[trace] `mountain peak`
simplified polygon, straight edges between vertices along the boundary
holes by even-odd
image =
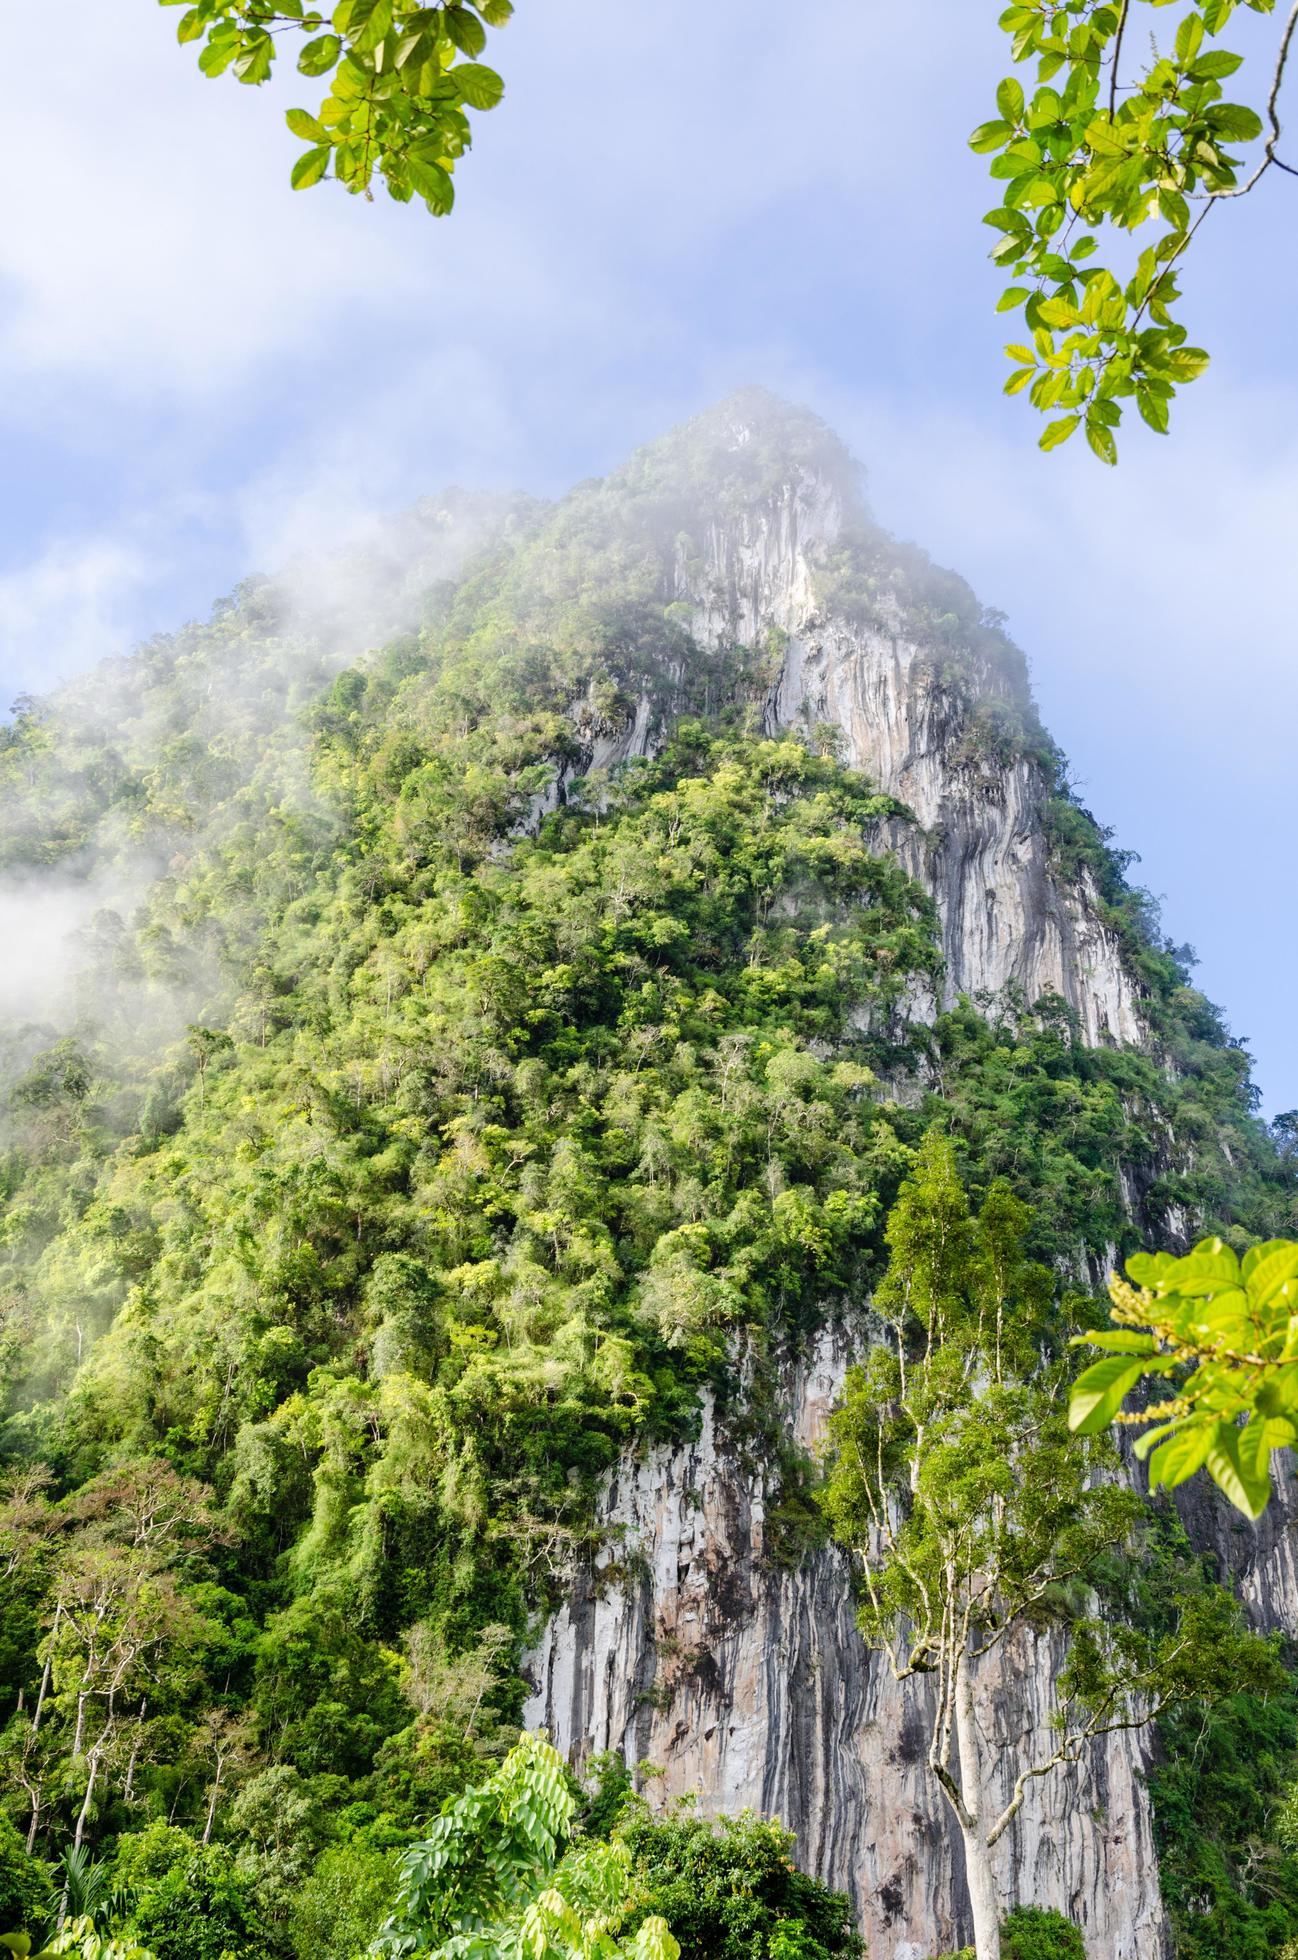
[[[861,469],[839,438],[819,416],[805,406],[789,403],[758,385],[738,390],[639,449],[608,481],[637,493],[674,489],[692,499],[701,495],[730,508],[813,481],[823,484],[845,508],[859,504]]]

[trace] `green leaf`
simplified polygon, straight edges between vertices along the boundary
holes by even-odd
[[[1014,395],[1022,391],[1033,379],[1036,372],[1035,367],[1017,369],[1006,381],[1003,392],[1007,395]]]
[[[476,9],[489,26],[499,28],[507,24],[513,13],[512,0],[475,0]]]
[[[444,215],[450,211],[454,202],[454,186],[449,173],[438,164],[412,156],[407,159],[407,170],[411,186],[426,202],[435,215]]]
[[[481,53],[486,44],[486,33],[478,18],[466,8],[461,6],[450,6],[445,9],[442,22],[451,41],[462,52],[474,58]]]
[[[1039,439],[1039,447],[1044,451],[1051,451],[1067,440],[1075,431],[1081,418],[1076,413],[1048,425]],[[1105,1423],[1101,1422],[1094,1427],[1103,1427]],[[1083,1433],[1092,1433],[1089,1429]],[[1087,1372],[1093,1374],[1093,1370]]]
[[[1242,1470],[1255,1485],[1268,1479],[1270,1458],[1272,1450],[1292,1447],[1298,1434],[1293,1421],[1285,1416],[1266,1416],[1255,1413],[1238,1434],[1238,1455]]]
[[[1119,1410],[1126,1395],[1144,1375],[1149,1364],[1145,1357],[1132,1362],[1124,1355],[1114,1355],[1101,1360],[1085,1371],[1073,1386],[1069,1403],[1068,1420],[1070,1429],[1082,1435],[1095,1434],[1107,1427]],[[1080,418],[1067,418],[1070,433]]]
[[[392,26],[392,0],[343,0],[333,14],[333,25],[339,30],[358,53],[369,53],[378,47]]]
[[[232,71],[239,81],[247,85],[259,85],[270,77],[275,48],[270,35],[262,32],[257,34],[232,63]]]
[[[1012,124],[1017,124],[1022,118],[1025,101],[1023,89],[1017,79],[1010,77],[1001,81],[996,91],[996,102],[1002,118]]]
[[[1146,424],[1160,434],[1167,433],[1169,422],[1169,406],[1167,400],[1145,387],[1138,386],[1136,395],[1138,411]]]
[[[1265,1509],[1270,1489],[1268,1476],[1257,1477],[1246,1470],[1240,1461],[1238,1431],[1229,1421],[1220,1421],[1215,1427],[1212,1444],[1206,1458],[1206,1466],[1213,1479],[1235,1507],[1255,1521]]]
[[[1109,466],[1116,465],[1118,459],[1116,443],[1111,430],[1101,421],[1088,417],[1086,428],[1087,441],[1094,454]]]
[[[286,111],[285,119],[288,127],[292,133],[305,141],[316,144],[328,143],[327,133],[318,119],[305,110],[294,108]]]
[[[1002,148],[1013,133],[1012,124],[1002,120],[987,122],[977,127],[968,138],[968,144],[971,149],[980,154],[988,153]]]
[[[1282,1304],[1291,1308],[1298,1305],[1298,1245],[1284,1241],[1270,1241],[1251,1249],[1245,1256],[1241,1268],[1249,1300],[1259,1308]]]
[[[489,110],[498,104],[504,93],[504,83],[495,71],[487,67],[471,63],[457,65],[450,72],[450,78],[458,87],[462,99],[472,108],[482,111]]]
[[[202,37],[207,23],[200,9],[193,7],[183,16],[177,26],[177,40],[182,43],[192,42]]]
[[[1203,1467],[1214,1444],[1216,1425],[1211,1422],[1201,1422],[1181,1428],[1153,1451],[1148,1463],[1149,1490],[1174,1489]]]
[[[335,34],[325,34],[306,43],[300,51],[298,62],[299,71],[307,76],[316,77],[326,74],[334,67],[342,50],[342,40]]]
[[[319,182],[325,176],[333,152],[331,146],[327,143],[306,151],[296,162],[291,173],[291,185],[296,190],[308,188]]]
[[[1219,104],[1206,111],[1205,119],[1216,136],[1230,142],[1248,142],[1254,140],[1262,134],[1263,126],[1260,116],[1253,110],[1243,105]]]
[[[1175,36],[1175,51],[1178,62],[1185,68],[1192,63],[1202,44],[1204,37],[1204,20],[1197,11],[1192,11],[1181,21]]]
[[[1011,310],[1020,305],[1029,297],[1031,288],[1019,286],[1011,286],[1004,291],[997,303],[996,312],[1005,312]]]
[[[1097,1347],[1109,1352],[1123,1354],[1150,1354],[1158,1352],[1158,1344],[1154,1336],[1127,1329],[1098,1330],[1076,1335],[1071,1338],[1070,1345],[1077,1346],[1083,1345]]]
[[[1224,79],[1238,70],[1243,61],[1243,57],[1225,50],[1214,50],[1200,56],[1195,62],[1190,74],[1195,81]]]

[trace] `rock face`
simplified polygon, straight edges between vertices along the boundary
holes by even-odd
[[[576,1762],[605,1749],[660,1772],[646,1787],[663,1797],[694,1791],[710,1813],[751,1807],[794,1828],[805,1866],[853,1895],[872,1960],[926,1960],[967,1940],[958,1841],[922,1767],[926,1732],[922,1690],[899,1688],[856,1631],[842,1557],[829,1547],[782,1566],[767,1543],[768,1478],[728,1444],[717,1409],[705,1406],[698,1442],[624,1461],[603,1493],[608,1546],[543,1634],[530,1662],[529,1725],[543,1725]],[[744,495],[746,452],[762,440],[763,406],[739,401],[713,415],[707,438],[737,474],[719,509],[687,498],[662,531],[662,593],[700,645],[770,648],[767,732],[831,725],[847,758],[908,806],[918,822],[896,825],[889,841],[934,897],[941,917],[948,997],[1019,987],[1028,1003],[1051,991],[1068,1001],[1088,1042],[1140,1042],[1139,997],[1085,875],[1067,887],[1053,869],[1047,820],[1052,784],[1047,755],[1025,743],[996,744],[997,719],[1031,712],[1022,660],[993,623],[946,658],[942,623],[885,569],[843,597],[840,542],[855,519],[842,451],[806,440],[780,481]],[[1076,1771],[1040,1779],[998,1850],[1005,1897],[1055,1907],[1080,1923],[1094,1960],[1157,1960],[1169,1951],[1145,1783],[1147,1740],[1129,1733],[1098,1742]],[[1005,1745],[1001,1781],[1049,1736],[1050,1685],[1061,1655],[1045,1638],[1008,1648],[990,1661],[978,1698],[985,1737]],[[1261,1624],[1298,1623],[1298,1573],[1290,1530],[1222,1545]],[[786,1374],[782,1390],[790,1435],[814,1448],[855,1348],[851,1331],[840,1329]],[[657,730],[643,698],[631,723],[590,750],[594,767],[653,749]],[[1225,1531],[1219,1514],[1198,1522],[1200,1543]]]
[[[773,728],[825,722],[842,731],[845,757],[912,809],[923,834],[900,828],[893,842],[906,868],[932,891],[939,907],[949,999],[961,993],[995,993],[1013,982],[1030,1002],[1051,991],[1068,1000],[1088,1041],[1139,1041],[1141,1033],[1135,993],[1114,941],[1097,916],[1095,891],[1088,884],[1065,893],[1051,872],[1044,816],[1049,789],[1039,764],[1023,756],[991,767],[968,753],[969,697],[934,678],[930,654],[897,621],[892,628],[853,626],[811,614],[791,637],[769,717]],[[995,675],[988,671],[975,700],[995,699]]]
[[[782,1818],[798,1835],[800,1861],[853,1897],[872,1960],[925,1960],[970,1938],[959,1880],[960,1847],[923,1766],[929,1712],[921,1692],[895,1684],[883,1657],[869,1653],[856,1629],[843,1557],[825,1547],[790,1569],[771,1560],[766,1535],[768,1484],[727,1446],[714,1406],[706,1404],[698,1441],[688,1449],[657,1449],[620,1467],[604,1494],[609,1546],[544,1633],[529,1670],[537,1688],[525,1714],[577,1762],[605,1749],[661,1772],[647,1787],[655,1801],[694,1791],[709,1814],[750,1809]],[[1126,1734],[1096,1745],[1078,1771],[1039,1781],[998,1851],[1005,1895],[1059,1907],[1085,1927],[1090,1951],[1109,1960],[1149,1960],[1167,1950],[1139,1738]],[[981,1685],[980,1716],[987,1736],[1007,1743],[1000,1780],[1005,1795],[1026,1750],[1049,1742],[1049,1684],[1060,1655],[1045,1639],[1011,1648]],[[791,1433],[813,1448],[840,1389],[853,1344],[842,1331],[823,1337],[807,1362],[788,1371],[784,1386]]]
[[[841,463],[836,456],[823,464],[804,462],[791,469],[786,482],[719,520],[704,518],[695,550],[677,548],[670,572],[671,595],[691,608],[693,633],[702,645],[757,645],[774,630],[785,639],[783,665],[767,705],[770,732],[826,723],[840,732],[844,757],[913,810],[922,835],[907,826],[894,840],[905,867],[933,892],[941,918],[949,1000],[962,992],[995,994],[1015,982],[1029,1002],[1053,991],[1075,1010],[1087,1041],[1139,1041],[1142,1032],[1134,987],[1097,912],[1094,887],[1061,888],[1050,867],[1045,815],[1050,785],[1041,763],[1027,756],[1004,759],[979,752],[978,710],[1012,708],[1025,682],[994,658],[965,655],[957,683],[884,581],[869,606],[839,613],[824,593],[823,566],[852,519]],[[729,438],[738,454],[752,440],[741,401],[733,411]]]

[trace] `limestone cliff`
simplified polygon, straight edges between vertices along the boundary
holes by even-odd
[[[848,1575],[838,1550],[825,1548],[791,1568],[772,1559],[765,1526],[772,1491],[762,1471],[744,1467],[708,1402],[697,1444],[625,1462],[605,1492],[608,1545],[546,1632],[531,1663],[537,1691],[525,1714],[578,1763],[605,1749],[662,1773],[649,1785],[655,1800],[695,1791],[710,1814],[750,1808],[780,1817],[797,1832],[802,1860],[854,1898],[872,1960],[923,1960],[968,1938],[957,1881],[959,1848],[924,1766],[929,1712],[912,1685],[897,1687],[882,1656],[868,1653],[854,1624]],[[1120,1735],[1094,1747],[1079,1772],[1039,1783],[998,1851],[1005,1896],[1058,1906],[1085,1927],[1092,1952],[1109,1960],[1147,1960],[1165,1950],[1141,1739]],[[1000,1661],[1014,1688],[980,1704],[989,1735],[1009,1716],[1003,1797],[1027,1751],[1038,1751],[1049,1735],[1049,1682],[1059,1654],[1045,1641],[1017,1646]],[[842,1383],[853,1341],[838,1329],[784,1377],[790,1434],[813,1449]]]
[[[792,1826],[807,1866],[853,1894],[874,1960],[923,1960],[968,1938],[960,1903],[959,1846],[919,1767],[924,1712],[856,1633],[840,1554],[823,1548],[792,1568],[772,1557],[765,1530],[772,1483],[728,1442],[721,1413],[708,1402],[697,1443],[624,1461],[602,1500],[607,1546],[543,1634],[532,1658],[528,1723],[545,1725],[576,1761],[605,1748],[655,1769],[654,1792],[696,1792],[711,1812],[751,1806]],[[945,994],[1062,994],[1089,1044],[1144,1041],[1140,995],[1085,873],[1068,883],[1055,868],[1048,820],[1053,778],[1039,740],[1001,737],[1036,726],[1021,659],[994,622],[965,611],[962,634],[875,532],[863,529],[840,451],[809,438],[776,483],[767,470],[748,493],[747,452],[774,439],[762,398],[742,398],[707,419],[713,497],[680,495],[660,529],[661,591],[699,646],[767,649],[766,729],[832,728],[848,758],[908,806],[917,822],[895,825],[888,840],[937,901],[945,960]],[[1078,1773],[1040,1781],[999,1851],[1006,1897],[1055,1906],[1078,1920],[1097,1960],[1147,1960],[1168,1950],[1145,1781],[1147,1740],[1127,1735],[1096,1744]],[[1010,1721],[1006,1767],[1025,1737],[1046,1737],[1056,1651],[1044,1640],[1012,1649],[995,1664],[1012,1676],[1012,1693],[982,1699],[983,1722]],[[783,1405],[790,1437],[814,1447],[854,1350],[853,1331],[840,1327],[783,1374]],[[1264,1625],[1296,1621],[1298,1593],[1291,1534],[1279,1530],[1266,1545],[1223,1545]],[[623,728],[590,743],[596,767],[653,747],[656,718],[644,696]],[[1224,1529],[1215,1511],[1198,1526],[1201,1542]]]

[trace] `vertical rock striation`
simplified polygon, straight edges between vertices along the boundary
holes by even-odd
[[[959,1880],[960,1847],[923,1766],[929,1712],[913,1683],[899,1689],[881,1656],[869,1653],[856,1629],[845,1562],[835,1548],[819,1548],[794,1568],[775,1562],[767,1540],[768,1482],[728,1446],[715,1406],[707,1401],[697,1442],[624,1462],[607,1483],[603,1508],[609,1544],[545,1631],[529,1665],[535,1689],[524,1719],[545,1728],[576,1763],[606,1749],[658,1771],[649,1787],[656,1801],[694,1791],[710,1815],[750,1808],[782,1819],[798,1834],[800,1860],[853,1898],[872,1960],[925,1960],[969,1938]],[[1139,1737],[1123,1734],[1094,1745],[1078,1771],[1039,1781],[998,1851],[1005,1896],[1057,1906],[1085,1927],[1091,1953],[1109,1960],[1154,1960],[1167,1949]],[[1060,1656],[1049,1639],[1014,1645],[984,1677],[978,1704],[986,1734],[1004,1740],[1003,1798],[1026,1748],[1049,1748],[1050,1680]],[[806,1364],[788,1369],[783,1386],[791,1436],[813,1448],[842,1384],[852,1345],[841,1332],[823,1338]]]
[[[1051,852],[1052,750],[1035,721],[1022,658],[962,585],[874,529],[854,502],[853,471],[839,445],[816,421],[750,394],[637,457],[617,481],[657,541],[662,596],[701,648],[758,647],[767,659],[766,731],[832,729],[844,755],[914,813],[887,840],[934,897],[941,921],[947,996],[1062,995],[1088,1043],[1143,1041],[1139,996],[1087,873],[1065,882]],[[576,1762],[605,1749],[657,1771],[649,1789],[665,1797],[694,1791],[709,1813],[750,1807],[787,1821],[807,1867],[853,1896],[873,1960],[925,1960],[965,1940],[959,1843],[923,1771],[927,1712],[913,1683],[903,1692],[856,1632],[845,1565],[834,1548],[815,1549],[793,1567],[774,1558],[766,1524],[772,1483],[727,1441],[719,1410],[706,1402],[696,1442],[623,1460],[603,1492],[607,1546],[542,1633],[532,1657],[528,1724],[545,1726]],[[1006,1898],[1056,1907],[1081,1924],[1094,1960],[1157,1960],[1169,1950],[1144,1774],[1149,1739],[1128,1733],[1096,1742],[1078,1769],[1034,1782],[1023,1810],[997,1850]],[[1002,1777],[1050,1738],[1051,1681],[1061,1657],[1051,1639],[1024,1640],[991,1659],[978,1698],[984,1733],[1005,1743]],[[1298,1568],[1291,1529],[1238,1542],[1217,1512],[1192,1521],[1198,1543],[1218,1541],[1261,1625],[1298,1624]],[[790,1437],[813,1448],[841,1386],[854,1342],[841,1328],[785,1374],[782,1397]],[[624,731],[588,745],[593,767],[652,750],[660,729],[643,696]],[[688,468],[671,453],[687,438]]]

